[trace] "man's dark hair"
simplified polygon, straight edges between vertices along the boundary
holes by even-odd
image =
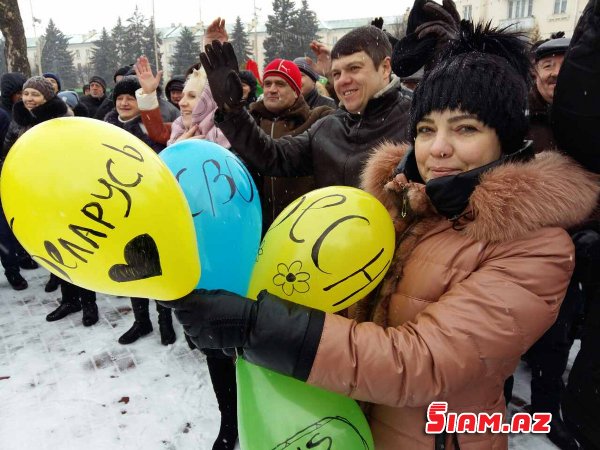
[[[339,39],[332,49],[331,56],[333,60],[359,52],[364,51],[370,57],[374,64],[375,68],[378,68],[384,59],[391,56],[392,52],[392,47],[385,33],[381,29],[370,25],[357,28],[349,32]]]

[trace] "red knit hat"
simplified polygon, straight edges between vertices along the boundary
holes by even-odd
[[[277,76],[281,78],[295,91],[297,95],[300,95],[302,83],[302,76],[300,71],[296,64],[288,60],[278,58],[274,60],[265,67],[263,74],[263,81],[270,76]]]

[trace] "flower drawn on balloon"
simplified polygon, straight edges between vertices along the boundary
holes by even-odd
[[[283,263],[279,263],[277,267],[278,272],[273,278],[273,283],[277,286],[281,286],[282,290],[287,296],[291,296],[294,292],[305,293],[309,291],[310,287],[308,281],[310,278],[310,274],[306,272],[302,272],[302,261],[294,261],[288,266]]]

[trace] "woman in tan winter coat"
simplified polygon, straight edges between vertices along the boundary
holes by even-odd
[[[463,22],[459,39],[451,42],[436,66],[427,73],[413,95],[410,129],[413,146],[385,144],[374,151],[363,172],[363,187],[386,205],[397,231],[397,248],[390,270],[376,292],[349,310],[348,317],[325,313],[290,303],[264,291],[256,302],[222,291],[196,291],[176,302],[168,302],[194,343],[207,348],[241,348],[246,360],[363,402],[377,450],[455,448],[464,450],[508,448],[507,434],[473,433],[426,435],[427,407],[433,402],[447,402],[448,413],[505,413],[503,382],[515,370],[521,356],[555,320],[574,266],[574,248],[565,229],[584,220],[592,212],[600,192],[599,179],[556,151],[534,155],[530,144],[523,141],[527,129],[526,100],[529,68],[526,49],[519,37]]]

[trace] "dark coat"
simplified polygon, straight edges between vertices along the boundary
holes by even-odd
[[[85,95],[80,98],[80,102],[88,108],[89,117],[96,118],[96,114],[98,110],[104,101],[108,97],[104,96],[100,98],[91,97],[91,95]],[[102,118],[99,119],[102,120]]]
[[[2,151],[2,160],[4,160],[10,149],[19,137],[32,127],[45,121],[55,118],[73,115],[67,106],[59,97],[54,97],[45,103],[33,109],[31,112],[26,109],[22,101],[15,103],[13,110],[13,119],[6,134]]]
[[[574,33],[571,43],[571,47],[566,56],[558,76],[552,108],[551,118],[554,131],[559,148],[567,153],[591,171],[600,174],[600,111],[598,105],[600,105],[600,15],[589,13],[590,5],[588,5]]]
[[[372,148],[385,140],[397,142],[405,141],[410,101],[403,97],[393,82],[380,95],[370,100],[363,114],[352,114],[342,108],[314,123],[309,129],[298,135],[273,139],[257,126],[251,115],[245,110],[215,115],[215,121],[222,130],[238,154],[264,175],[273,176],[299,176],[314,175],[316,188],[335,185],[341,185],[358,187],[360,174],[364,162]]]
[[[11,123],[11,119],[7,112],[4,109],[0,108],[0,143],[3,143],[10,124]]]
[[[287,110],[277,115],[267,110],[262,100],[254,103],[250,106],[250,113],[262,130],[273,138],[279,138],[285,136],[295,136],[305,131],[319,119],[333,113],[333,108],[322,106],[312,109],[308,106],[303,97],[299,96],[296,102]],[[263,212],[263,232],[265,232],[274,220],[285,207],[299,197],[315,188],[314,176],[292,177],[273,177],[265,176],[263,182],[261,200]]]
[[[141,115],[127,122],[122,122],[119,120],[117,111],[113,109],[105,116],[104,121],[127,131],[141,140],[157,153],[161,152],[165,147],[165,145],[156,142],[150,139],[150,138],[142,127]]]
[[[331,98],[320,95],[316,89],[313,89],[308,95],[304,97],[305,100],[311,109],[321,106],[327,106],[335,109],[337,106],[336,102]]]
[[[600,115],[597,108],[600,103],[600,14],[593,12],[594,2],[590,2],[586,7],[575,29],[570,47],[559,73],[552,108],[552,119],[555,135],[560,148],[588,169],[600,174]],[[598,353],[600,342],[600,203],[587,224],[572,234],[576,249],[576,276],[585,297],[585,320],[581,337],[581,347],[572,367],[562,404],[563,418],[571,431],[585,448],[600,448],[600,360]]]
[[[556,143],[550,121],[550,106],[540,95],[535,85],[533,85],[528,98],[529,106],[529,119],[530,127],[526,139],[533,141],[533,148],[536,153],[548,149],[556,147]]]

